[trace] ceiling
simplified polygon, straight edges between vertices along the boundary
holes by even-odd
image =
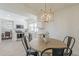
[[[0,9],[12,12],[22,15],[27,15],[25,14],[29,13],[37,15],[41,13],[40,9],[45,7],[45,4],[43,3],[0,3]],[[46,6],[47,4],[47,8],[51,8],[53,12],[61,10],[65,8],[67,8],[71,6],[78,5],[79,5],[79,4],[75,3],[47,3]]]

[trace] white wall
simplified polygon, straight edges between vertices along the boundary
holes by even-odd
[[[14,21],[15,24],[21,24],[25,26],[26,25],[25,19],[27,19],[27,15],[26,17],[24,16],[19,15],[8,11],[2,10],[0,10],[0,18],[8,20],[10,20]],[[25,28],[27,27],[23,27]]]
[[[79,45],[78,47],[79,41],[79,5],[75,6],[74,6],[67,8],[62,9],[62,10],[55,13],[54,21],[48,25],[47,29],[50,33],[51,37],[61,40],[63,40],[66,35],[70,35],[74,37],[75,37],[76,41],[75,45],[73,49],[73,55],[79,55]]]

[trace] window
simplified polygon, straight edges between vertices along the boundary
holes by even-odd
[[[30,24],[29,25],[29,30],[32,32],[38,32],[38,28],[37,23],[32,23]]]

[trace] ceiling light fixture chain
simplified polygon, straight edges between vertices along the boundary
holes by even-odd
[[[44,13],[41,15],[41,18],[42,22],[47,23],[50,21],[51,15],[52,14],[51,10],[52,12],[51,8],[47,8],[46,1],[47,0],[45,0],[45,4],[44,9],[42,9],[40,10]]]

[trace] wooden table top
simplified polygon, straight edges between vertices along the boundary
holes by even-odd
[[[66,48],[66,44],[65,44],[61,41],[56,39],[50,38],[48,38],[46,43],[43,39],[34,39],[30,42],[30,46],[38,51],[42,51],[47,48]]]

